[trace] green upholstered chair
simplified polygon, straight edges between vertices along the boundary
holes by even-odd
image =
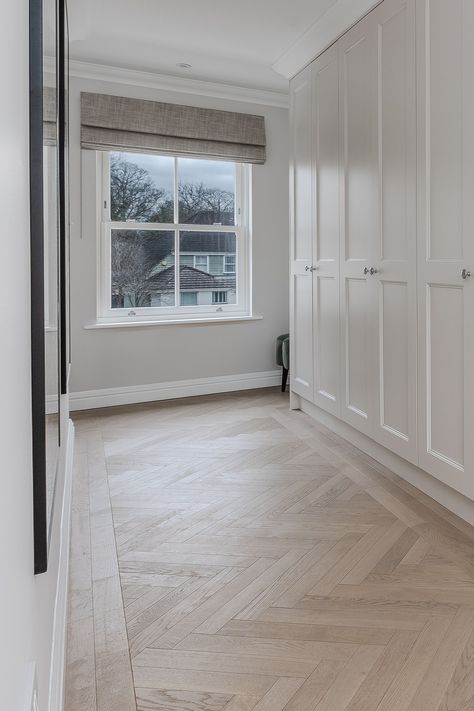
[[[285,393],[289,369],[289,334],[281,334],[276,341],[276,361],[279,366],[282,366],[282,380],[281,391]]]

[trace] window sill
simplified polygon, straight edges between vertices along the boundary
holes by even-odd
[[[204,325],[250,321],[255,321],[262,320],[264,316],[256,315],[251,316],[243,315],[238,316],[194,318],[192,319],[154,320],[145,320],[113,322],[103,321],[85,325],[84,330],[90,330],[116,328],[145,327],[156,326],[183,325]]]

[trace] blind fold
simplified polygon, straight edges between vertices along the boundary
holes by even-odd
[[[167,152],[179,155],[195,155],[239,162],[261,164],[265,163],[265,132],[264,117],[254,115],[115,96],[82,92],[81,97],[81,144],[83,148],[97,150],[117,150],[137,152]]]

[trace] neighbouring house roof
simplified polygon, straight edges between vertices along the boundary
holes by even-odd
[[[234,214],[233,210],[208,210],[198,209],[194,215],[189,214],[186,216],[185,223],[189,224],[212,225],[219,224],[227,226],[232,226],[234,223]]]
[[[235,233],[197,231],[193,232],[182,230],[180,234],[180,252],[190,254],[229,254],[234,255],[236,251],[236,242]],[[154,231],[138,230],[113,230],[112,250],[116,240],[131,238],[138,238],[137,246],[146,258],[159,263],[174,253],[174,232],[168,230],[158,233]]]
[[[236,284],[235,276],[231,277],[212,275],[198,269],[184,265],[180,267],[180,290],[224,289],[235,288]],[[160,291],[169,291],[174,289],[175,279],[175,267],[171,266],[163,270],[154,276],[150,281],[150,285],[153,290]]]
[[[235,233],[230,233],[191,232],[186,232],[182,231],[180,237],[180,251],[186,253],[235,253],[236,248]]]

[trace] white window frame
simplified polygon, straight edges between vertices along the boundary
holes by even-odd
[[[217,304],[221,305],[226,303],[227,299],[227,290],[225,289],[213,289],[212,292],[212,300],[213,304]],[[224,294],[225,298],[224,302],[219,300],[215,301],[214,300],[214,294]]]
[[[227,267],[226,262],[227,258],[232,256],[234,255],[224,255],[223,258],[223,273],[226,274],[233,274],[235,273],[235,269],[233,270],[228,270]],[[236,259],[235,262],[236,264]]]
[[[199,270],[203,270],[202,267],[198,267],[196,263],[198,259],[202,259],[202,258],[206,259],[206,266],[204,270],[208,273],[209,273],[209,255],[207,254],[205,255],[194,255],[193,258],[193,266],[194,268]]]
[[[178,204],[174,206],[174,223],[112,222],[110,218],[110,153],[96,151],[97,197],[97,217],[98,221],[97,240],[98,263],[97,276],[97,324],[105,324],[138,322],[160,322],[209,318],[247,317],[252,316],[251,303],[251,240],[250,209],[251,165],[236,163],[235,196],[235,225],[178,224]],[[190,306],[180,306],[179,268],[175,273],[175,307],[157,307],[111,308],[111,239],[112,229],[134,229],[156,231],[173,231],[175,246],[175,264],[179,264],[179,231],[214,232],[236,233],[236,304],[214,304]],[[178,179],[177,170],[178,157],[174,156],[174,182],[176,195]],[[200,156],[194,157],[203,160]]]

